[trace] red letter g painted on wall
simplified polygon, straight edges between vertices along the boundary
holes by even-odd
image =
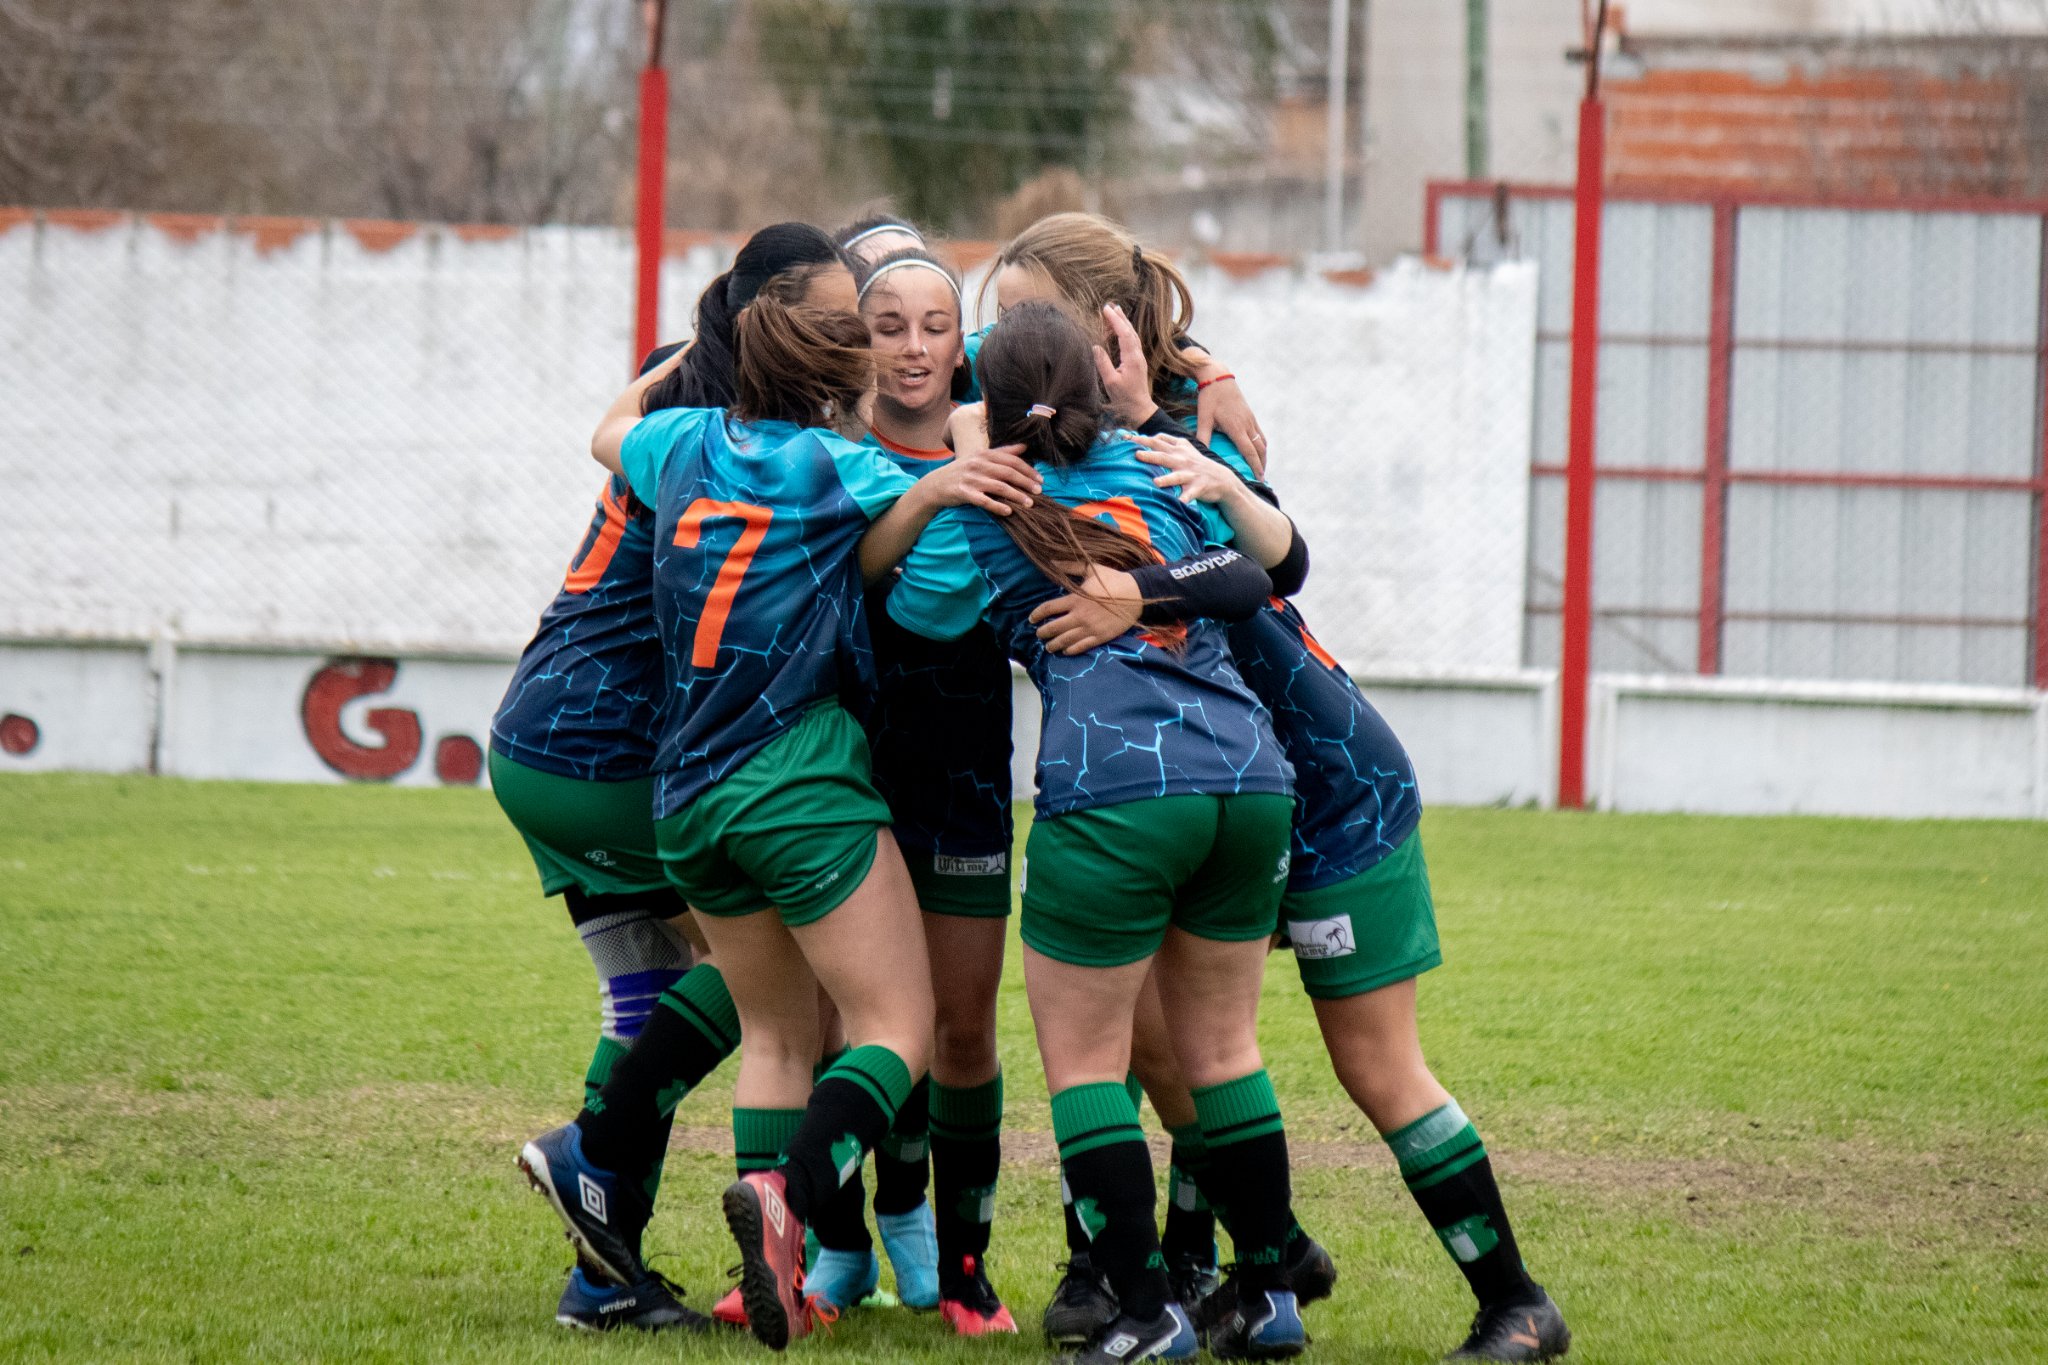
[[[320,759],[335,771],[352,780],[382,781],[394,778],[412,766],[422,750],[422,730],[417,715],[408,709],[377,708],[367,711],[363,722],[385,741],[380,747],[366,747],[349,738],[340,727],[341,709],[352,700],[388,690],[396,678],[398,663],[393,659],[353,658],[335,660],[319,670],[309,682],[302,700],[302,723],[307,739]]]

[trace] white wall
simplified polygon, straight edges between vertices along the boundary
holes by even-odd
[[[0,228],[0,498],[0,637],[149,637],[374,652],[517,651],[582,535],[603,474],[587,456],[588,431],[627,375],[629,241],[610,229],[540,229],[494,238],[430,228],[389,246],[339,224],[269,238],[127,218],[97,231],[46,223]],[[1242,280],[1213,269],[1197,273],[1198,336],[1238,371],[1273,441],[1276,477],[1313,537],[1318,628],[1339,655],[1425,667],[1501,667],[1518,661],[1535,290],[1532,266],[1394,270],[1365,288],[1289,271]],[[706,247],[665,265],[666,316],[679,330],[722,257]]]
[[[1588,779],[1601,809],[1739,814],[2048,818],[2048,693],[1846,684],[1785,684],[1595,675]],[[349,666],[346,660],[310,653],[172,647],[153,645],[0,644],[0,714],[33,720],[40,742],[25,755],[0,751],[0,771],[158,771],[175,776],[339,783],[358,761],[376,762],[389,739],[367,723],[373,709],[395,711],[410,760],[388,780],[407,786],[471,779],[436,769],[441,744],[488,746],[488,723],[510,674],[510,659],[405,658],[382,687],[349,700],[329,727],[307,703],[310,688]],[[1557,747],[1554,675],[1533,670],[1469,675],[1360,673],[1360,683],[1411,751],[1426,805],[1547,804],[1553,797]],[[1014,683],[1016,791],[1030,794],[1039,700],[1021,675]]]

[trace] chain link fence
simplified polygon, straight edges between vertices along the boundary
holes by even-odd
[[[0,638],[54,640],[175,638],[189,642],[379,653],[509,656],[523,645],[577,545],[602,476],[584,452],[592,424],[628,373],[631,250],[625,235],[605,229],[471,230],[363,223],[52,214],[17,216],[0,235],[0,289],[19,301],[0,333],[0,362],[15,398],[1,415],[7,535],[0,537]],[[1531,265],[1442,270],[1409,261],[1369,280],[1220,257],[1190,264],[1198,337],[1237,372],[1272,441],[1272,476],[1316,551],[1307,605],[1325,646],[1354,665],[1435,672],[1514,669],[1521,661],[1537,284]],[[679,243],[664,272],[664,317],[675,330],[731,245]]]

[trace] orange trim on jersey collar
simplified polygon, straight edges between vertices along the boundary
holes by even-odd
[[[908,457],[930,461],[943,461],[953,457],[954,452],[947,449],[928,450],[908,447],[893,441],[871,426],[870,431],[878,443],[888,450]]]

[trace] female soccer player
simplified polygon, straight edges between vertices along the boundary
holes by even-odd
[[[833,234],[834,241],[847,256],[855,270],[857,278],[865,275],[884,257],[898,251],[924,248],[927,244],[924,232],[907,220],[892,214],[872,214],[850,223]]]
[[[896,968],[875,946],[925,958],[914,898],[869,777],[865,740],[836,698],[867,681],[857,548],[865,531],[909,489],[913,504],[961,494],[996,461],[918,486],[873,452],[823,428],[850,425],[873,373],[865,327],[852,312],[852,278],[837,261],[817,268],[840,308],[804,307],[805,287],[763,291],[738,314],[734,405],[730,410],[668,409],[642,415],[647,392],[666,377],[660,369],[620,395],[593,440],[593,453],[656,509],[655,601],[671,689],[656,757],[656,842],[667,873],[695,911],[728,979],[746,1044],[735,1092],[735,1148],[742,1161],[761,1165],[728,1188],[723,1204],[742,1254],[742,1294],[753,1335],[777,1350],[810,1330],[811,1309],[802,1292],[804,1219],[831,1196],[884,1132],[925,1064],[933,1017],[928,983]],[[650,1098],[621,1068],[576,1121],[527,1144],[521,1163],[554,1204],[581,1250],[622,1278],[638,1271],[637,1257],[609,1218],[634,1172],[596,1165],[583,1143],[615,1107],[644,1109]],[[818,985],[835,1000],[853,1045],[813,1087],[811,1069],[819,1050]],[[1004,492],[1021,501],[1035,476],[1022,465]]]
[[[877,1153],[876,1221],[897,1272],[898,1293],[913,1307],[938,1306],[945,1322],[963,1336],[1017,1330],[987,1276],[986,1263],[1001,1156],[1002,1080],[995,1039],[996,1007],[1010,904],[1009,852],[1012,840],[1010,670],[992,631],[980,625],[955,641],[934,642],[906,630],[881,610],[882,584],[868,611],[880,685],[867,723],[876,787],[887,802],[923,916],[937,1008],[929,1091],[929,1142],[937,1217],[923,1199],[921,1160],[912,1177],[902,1122]],[[951,270],[922,247],[884,253],[870,264],[860,288],[860,308],[880,363],[868,441],[912,478],[921,478],[951,461],[944,434],[965,374],[959,283]],[[924,1238],[936,1238],[936,1282],[926,1287],[905,1274]],[[872,1275],[872,1259],[826,1254],[812,1276],[846,1262],[857,1282]]]
[[[595,1097],[632,1041],[648,1029],[662,1066],[661,1102],[618,1139],[648,1173],[643,1194],[651,1212],[675,1105],[737,1046],[739,1025],[722,976],[707,954],[693,968],[687,907],[669,884],[658,857],[653,822],[654,756],[664,665],[654,625],[654,512],[615,474],[603,491],[584,542],[521,660],[493,723],[489,760],[494,794],[529,846],[547,895],[561,895],[598,971],[604,1010],[600,1040],[585,1077],[586,1096]],[[735,312],[765,287],[829,295],[837,253],[813,231],[791,231],[786,225],[756,234],[698,301],[695,344],[656,351],[647,369],[673,359],[650,407],[730,403]],[[671,1286],[652,1274],[618,1285],[592,1263],[578,1263],[556,1313],[563,1323],[583,1328],[705,1326],[705,1318],[676,1303]],[[637,1254],[639,1227],[625,1235]]]
[[[1239,683],[1212,625],[1200,620],[1167,633],[1131,635],[1075,659],[1046,651],[1029,617],[1035,605],[1081,582],[1090,565],[1139,567],[1231,535],[1155,485],[1127,442],[1105,436],[1103,402],[1085,332],[1064,309],[1042,303],[1010,309],[979,350],[989,440],[1022,445],[1045,474],[1045,498],[1002,522],[967,510],[945,513],[925,532],[888,601],[895,620],[933,639],[957,639],[985,618],[1031,675],[1044,704],[1036,821],[1028,845],[1023,907],[1026,978],[1068,1187],[1095,1260],[1115,1287],[1122,1313],[1078,1359],[1093,1363],[1193,1356],[1193,1328],[1169,1294],[1157,1246],[1149,1155],[1126,1087],[1133,1007],[1155,959],[1179,1063],[1192,1082],[1203,1128],[1233,1159],[1217,1175],[1243,1216],[1246,1302],[1259,1295],[1268,1309],[1243,1355],[1264,1358],[1299,1353],[1304,1338],[1279,1266],[1287,1231],[1288,1183],[1284,1130],[1256,1045],[1256,1007],[1266,939],[1285,878],[1289,774],[1258,706]],[[1252,568],[1237,615],[1253,612],[1271,580]],[[1218,575],[1246,570],[1242,556],[1223,550],[1209,567]]]
[[[1551,1359],[1567,1351],[1571,1335],[1554,1301],[1525,1271],[1483,1144],[1462,1111],[1430,1071],[1421,1051],[1416,1018],[1416,977],[1442,962],[1419,833],[1420,803],[1411,762],[1393,732],[1335,660],[1315,641],[1297,608],[1277,596],[1251,619],[1229,627],[1230,648],[1246,681],[1273,714],[1276,731],[1297,773],[1297,810],[1283,920],[1339,1082],[1392,1149],[1412,1196],[1467,1280],[1480,1305],[1467,1338],[1451,1358],[1514,1361]],[[1247,501],[1231,484],[1252,481],[1252,469],[1223,441],[1216,446],[1221,465],[1180,442],[1166,441],[1142,457],[1164,468],[1160,483],[1219,506],[1227,520],[1245,515]],[[1136,620],[1137,587],[1110,581],[1091,599],[1076,597],[1043,608],[1041,632],[1075,650]],[[1131,357],[1142,345],[1113,312],[1104,321],[1120,338],[1122,363],[1102,368],[1123,419],[1149,426],[1152,382]],[[1335,1274],[1324,1253],[1296,1228],[1286,1263],[1303,1301],[1327,1292]],[[1198,1312],[1213,1339],[1241,1316],[1235,1286],[1228,1285]],[[1176,1132],[1176,1164],[1204,1173],[1212,1157],[1185,1127]],[[1165,1118],[1182,1104],[1169,1077],[1147,1076],[1148,1091]]]

